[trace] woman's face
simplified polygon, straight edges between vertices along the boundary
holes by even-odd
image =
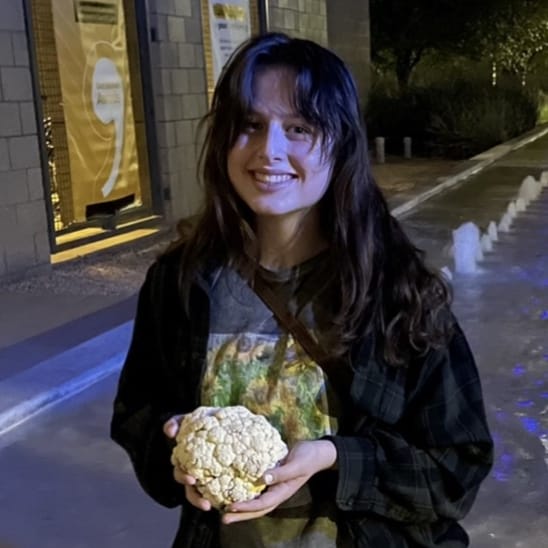
[[[252,109],[242,131],[228,155],[228,173],[234,189],[255,214],[258,220],[266,216],[299,220],[317,205],[329,186],[332,164],[326,153],[322,155],[321,136],[292,107],[292,97],[295,81],[293,74],[285,68],[272,68],[261,71],[256,77],[254,84],[254,97]]]

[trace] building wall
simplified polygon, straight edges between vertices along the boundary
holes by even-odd
[[[161,182],[164,191],[166,216],[170,222],[193,215],[199,210],[203,195],[196,173],[196,166],[201,144],[197,129],[198,122],[207,111],[207,83],[201,22],[201,6],[199,0],[158,0],[150,3],[149,19],[151,28],[151,58],[153,87]],[[269,17],[270,30],[282,31],[292,35],[311,39],[327,45],[327,28],[325,0],[270,0],[269,5]]]
[[[150,20],[155,38],[151,44],[157,132],[159,145],[159,158],[162,186],[167,190],[166,213],[170,222],[193,215],[199,210],[203,195],[197,179],[196,167],[200,144],[196,129],[199,119],[206,113],[207,105],[206,73],[201,25],[200,0],[156,0],[151,7]],[[310,39],[332,48],[349,66],[357,81],[361,96],[365,99],[369,78],[369,0],[269,0],[268,24],[269,30],[285,32],[293,36]]]
[[[327,14],[327,33],[329,47],[334,51],[344,60],[351,70],[356,80],[362,101],[365,102],[370,84],[370,42],[369,19],[369,0],[326,0]]]
[[[202,201],[202,192],[197,182],[196,169],[198,149],[197,124],[206,113],[207,103],[206,77],[201,26],[201,8],[199,0],[158,0],[150,3],[149,19],[151,28],[151,58],[155,116],[159,153],[159,166],[162,189],[165,197],[165,213],[169,222],[194,214]]]
[[[370,82],[370,45],[369,22],[369,0],[269,0],[269,24],[270,30],[284,32],[297,37],[313,40],[331,49],[344,60],[351,70],[356,80],[363,101],[365,101]]]
[[[29,269],[49,262],[50,252],[37,131],[36,118],[23,6],[23,0],[0,0],[0,213],[0,277],[22,274]]]
[[[315,41],[325,46],[329,45],[328,44],[326,5],[326,0],[269,0],[269,30],[283,32],[299,38],[307,39]]]
[[[201,0],[149,0],[147,17],[150,29],[149,40],[159,172],[152,184],[161,185],[166,222],[171,223],[194,214],[199,210],[203,196],[196,172],[197,160],[201,143],[197,130],[199,120],[206,114],[208,102],[206,68],[202,30]],[[46,205],[36,122],[35,105],[29,62],[23,0],[0,0],[0,147],[0,278],[25,273],[29,268],[49,264],[50,254]],[[350,65],[361,87],[366,87],[369,54],[368,0],[269,0],[269,29],[316,41],[333,49]]]

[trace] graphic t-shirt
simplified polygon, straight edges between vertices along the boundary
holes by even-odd
[[[335,433],[337,429],[338,403],[322,369],[306,354],[297,341],[280,326],[270,310],[237,273],[226,268],[217,279],[210,293],[211,310],[207,365],[202,384],[201,405],[215,406],[246,405],[252,412],[264,415],[278,430],[290,448],[299,440],[316,439],[324,435]],[[268,516],[228,526],[221,526],[221,548],[243,547],[297,547],[331,548],[336,546],[337,529],[333,518],[334,508],[324,504],[321,512],[314,511],[308,487],[304,487]],[[296,267],[274,272],[262,269],[260,274],[284,305],[308,327],[311,333],[321,343],[328,329],[333,301],[332,288],[328,281],[326,270],[326,255],[322,254]]]

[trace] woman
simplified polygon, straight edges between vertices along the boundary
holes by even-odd
[[[372,178],[356,88],[349,71],[338,57],[315,43],[269,33],[249,40],[235,53],[222,74],[214,94],[202,157],[202,171],[206,194],[205,209],[192,233],[175,245],[151,267],[141,291],[131,346],[121,375],[112,424],[112,437],[129,452],[139,481],[150,496],[167,507],[182,505],[181,521],[174,547],[284,546],[451,547],[468,546],[468,536],[457,522],[470,509],[480,484],[492,465],[492,442],[486,422],[477,370],[465,338],[449,308],[450,294],[442,278],[425,266],[420,252],[407,239]],[[280,431],[291,449],[284,463],[264,475],[270,487],[256,499],[231,505],[221,516],[196,491],[193,478],[170,465],[170,454],[181,416],[201,405],[224,406],[240,404],[267,417]],[[329,376],[262,300],[260,286],[266,286],[283,308],[305,325],[334,366]]]

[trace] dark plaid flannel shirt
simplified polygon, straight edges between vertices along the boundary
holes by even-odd
[[[464,335],[455,322],[455,333],[447,348],[429,353],[425,358],[404,368],[391,367],[376,358],[371,338],[365,338],[351,351],[354,374],[349,396],[361,418],[348,434],[329,437],[337,447],[338,469],[335,474],[333,495],[341,517],[339,527],[347,526],[355,547],[389,548],[449,546],[468,546],[467,535],[457,523],[470,509],[480,484],[492,467],[493,445],[486,421],[478,372]],[[200,512],[185,501],[183,488],[173,480],[170,458],[171,449],[162,432],[162,423],[173,415],[189,412],[199,405],[200,384],[206,357],[209,321],[209,302],[205,291],[197,286],[190,295],[191,321],[184,313],[177,290],[178,252],[171,252],[151,267],[140,293],[132,340],[120,378],[111,425],[111,435],[129,454],[139,481],[146,492],[159,503],[168,507],[182,506],[180,527],[173,546],[177,548],[217,548],[218,512]]]

